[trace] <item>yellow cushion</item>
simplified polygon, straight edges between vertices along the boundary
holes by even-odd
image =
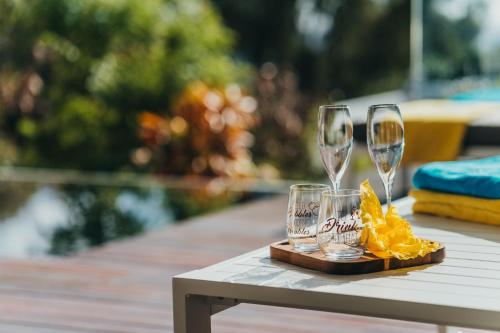
[[[463,138],[469,122],[497,109],[499,104],[493,103],[485,103],[455,102],[447,100],[417,100],[404,103],[400,105],[405,127],[405,149],[402,162],[404,164],[438,161],[443,161],[454,160],[458,157],[461,150]]]

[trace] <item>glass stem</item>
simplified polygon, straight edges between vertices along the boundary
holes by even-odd
[[[332,188],[334,192],[337,192],[340,188],[340,181],[338,180],[333,180],[332,183]]]
[[[335,211],[335,216],[339,216],[340,210],[341,209],[339,203],[337,202],[337,198],[334,197],[333,200],[333,208]],[[332,188],[334,193],[337,193],[340,188],[340,180],[336,179],[334,180],[332,180]]]
[[[385,190],[386,194],[386,198],[387,202],[386,203],[388,208],[388,210],[391,205],[392,193],[393,179],[394,178],[390,177],[384,183]]]

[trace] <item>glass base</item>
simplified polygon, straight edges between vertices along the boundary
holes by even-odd
[[[314,252],[319,250],[319,246],[316,244],[305,243],[301,244],[299,243],[298,245],[296,242],[293,246],[294,250],[298,252]]]
[[[359,259],[363,254],[363,249],[354,247],[351,247],[347,249],[343,249],[339,251],[325,253],[325,257],[330,260],[335,261],[349,261]]]

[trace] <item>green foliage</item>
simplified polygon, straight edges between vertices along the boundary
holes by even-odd
[[[130,165],[130,151],[140,145],[137,135],[137,114],[144,110],[167,115],[174,100],[190,82],[201,80],[209,84],[222,84],[246,79],[246,68],[234,62],[230,55],[233,39],[232,33],[222,25],[219,17],[206,0],[199,0],[0,0],[0,84],[6,92],[0,95],[0,110],[4,120],[0,129],[14,139],[20,149],[19,164],[49,167],[67,167],[83,169],[116,170]]]
[[[322,58],[327,77],[327,81],[334,92],[339,91],[337,98],[352,97],[401,88],[407,77],[410,57],[409,44],[410,1],[402,0],[394,0],[382,5],[374,1],[358,0],[343,1],[335,16],[335,25],[332,32],[327,36],[327,51]]]
[[[427,77],[434,80],[438,79],[455,79],[470,75],[477,75],[481,73],[481,69],[479,56],[475,42],[475,38],[478,34],[480,30],[480,25],[478,18],[483,16],[482,9],[482,1],[477,1],[476,6],[469,7],[465,16],[459,19],[453,19],[436,11],[433,7],[438,1],[424,1],[424,43],[425,66]]]
[[[238,33],[237,51],[257,65],[270,61],[276,63],[279,68],[292,68],[297,72],[300,90],[318,100],[322,100],[328,95],[335,100],[401,88],[407,78],[409,63],[409,30],[411,1],[405,0],[378,1],[374,0],[299,0],[278,1],[256,0],[246,1],[214,0],[215,4],[220,8],[226,23]],[[300,21],[309,16],[308,26],[313,30],[320,30],[321,22],[314,22],[315,17],[331,20],[331,24],[323,36],[318,37],[317,48],[310,47],[311,35],[301,30]]]

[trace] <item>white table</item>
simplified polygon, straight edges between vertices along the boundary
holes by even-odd
[[[445,331],[445,325],[500,330],[500,227],[484,225],[421,215],[411,216],[412,199],[406,198],[395,202],[401,213],[411,220],[416,235],[445,243],[446,249],[446,260],[441,264],[362,275],[346,276],[330,275],[301,268],[270,259],[268,247],[256,250],[218,264],[177,276],[173,278],[174,316],[174,329],[176,333],[187,332],[210,332],[210,316],[240,303],[250,303],[307,309],[388,318],[438,324]]]

